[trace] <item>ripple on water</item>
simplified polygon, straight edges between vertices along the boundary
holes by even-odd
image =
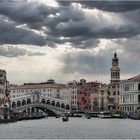
[[[52,138],[59,139],[68,139],[66,138],[75,139],[83,139],[81,138],[88,139],[103,139],[101,138],[107,139],[111,138],[112,139],[116,139],[114,138],[121,139],[135,139],[139,139],[140,137],[139,131],[140,121],[138,121],[127,119],[105,119],[93,118],[89,119],[79,118],[70,118],[68,122],[62,122],[61,118],[55,118],[51,117],[47,119],[38,120],[34,120],[22,121],[16,123],[2,124],[0,126],[0,139],[31,139],[29,138],[36,139],[54,139]]]

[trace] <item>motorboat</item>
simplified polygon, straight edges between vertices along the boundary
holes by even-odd
[[[91,116],[89,115],[86,116],[87,119],[91,119]]]
[[[128,118],[136,120],[140,120],[140,110],[138,110],[128,115]]]
[[[0,124],[6,123],[10,123],[17,122],[17,120],[15,119],[0,119]]]
[[[110,112],[106,111],[104,112],[100,112],[99,117],[100,118],[112,118],[112,116]]]
[[[88,115],[89,113],[90,117],[96,118],[99,117],[99,112],[89,112]]]

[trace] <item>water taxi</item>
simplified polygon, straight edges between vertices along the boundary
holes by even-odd
[[[100,112],[99,117],[100,118],[111,118],[112,117],[111,113],[106,111],[107,112]]]

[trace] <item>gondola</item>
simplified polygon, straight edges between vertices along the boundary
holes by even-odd
[[[69,121],[69,118],[67,117],[62,117],[62,121],[65,122],[65,121]]]

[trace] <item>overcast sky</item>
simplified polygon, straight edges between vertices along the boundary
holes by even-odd
[[[97,80],[102,82],[109,83],[110,79],[110,75],[111,61],[115,51],[117,52],[119,59],[119,63],[121,71],[121,79],[128,78],[136,75],[140,73],[140,1],[76,1],[72,1],[38,0],[0,0],[0,69],[6,69],[7,73],[7,77],[10,83],[19,84],[26,82],[43,82],[51,78],[55,79],[58,83],[65,83],[72,80],[78,80],[84,77],[88,81],[93,81]]]

